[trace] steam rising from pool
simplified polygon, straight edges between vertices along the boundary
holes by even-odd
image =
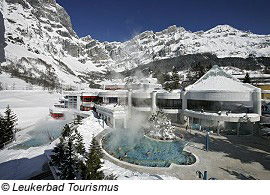
[[[147,138],[144,134],[142,130],[136,130],[136,135],[134,133],[135,131],[130,129],[117,129],[119,130],[114,130],[103,138],[103,147],[107,153],[120,160],[137,165],[153,167],[169,167],[171,163],[183,165],[193,164],[196,160],[194,156],[187,152],[183,151],[184,145],[185,147],[185,142],[180,140],[172,141],[159,141]]]
[[[27,132],[27,136],[25,141],[14,146],[13,148],[24,148],[26,149],[31,147],[35,147],[42,146],[48,144],[49,144],[60,136],[64,125],[71,122],[73,118],[73,113],[69,112],[65,113],[65,119],[61,120],[56,120],[51,118],[47,118],[39,121]]]

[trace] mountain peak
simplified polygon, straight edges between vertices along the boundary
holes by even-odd
[[[171,25],[173,26],[170,26],[167,28],[161,31],[161,32],[166,33],[170,33],[180,31],[185,31],[187,30],[183,27],[178,27],[175,25]]]
[[[226,25],[218,25],[215,27],[205,32],[208,33],[218,33],[227,32],[225,33],[234,32],[239,32],[239,30],[229,25],[225,24]]]
[[[93,40],[91,36],[89,35],[88,35],[84,37],[79,38],[82,40],[86,42],[91,42],[89,41]]]

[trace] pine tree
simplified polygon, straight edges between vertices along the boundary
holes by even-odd
[[[171,81],[167,81],[163,84],[163,88],[168,91],[171,91],[172,89],[172,82]]]
[[[66,149],[62,138],[60,138],[60,143],[56,145],[52,151],[53,153],[53,155],[51,155],[51,159],[52,165],[56,167],[60,170],[61,168],[62,162],[63,164],[63,160],[65,157],[65,153],[66,153],[65,151]]]
[[[4,117],[0,114],[0,148],[3,146],[1,145],[5,143],[4,138],[4,131],[5,121]]]
[[[75,133],[75,137],[76,135],[75,140],[75,144],[76,152],[82,155],[86,154],[85,153],[85,149],[84,145],[83,138],[79,132],[78,132],[76,128]]]
[[[163,78],[164,82],[171,81],[171,77],[169,73],[163,73],[162,76],[163,74]]]
[[[79,115],[77,115],[73,122],[74,125],[80,125],[82,122],[82,117]]]
[[[81,179],[86,180],[87,180],[88,174],[88,172],[86,164],[81,160],[79,163],[79,167]]]
[[[78,161],[76,157],[74,145],[73,143],[74,139],[72,136],[68,138],[67,145],[66,149],[63,151],[65,151],[60,168],[61,173],[60,174],[60,178],[66,180],[74,180],[76,176],[78,164]]]
[[[249,73],[246,73],[245,77],[243,81],[243,83],[251,83],[251,79],[250,78]]]
[[[4,120],[4,142],[7,142],[13,139],[13,137],[14,133],[17,120],[18,120],[16,114],[15,115],[11,109],[10,110],[9,104],[6,108],[5,112],[3,113],[5,113]]]
[[[165,83],[164,82],[164,77],[160,70],[161,69],[157,69],[153,74],[152,78],[153,76],[153,78],[157,78],[158,82],[161,84]]]
[[[103,171],[99,169],[101,168],[103,163],[101,160],[101,159],[103,156],[101,149],[94,135],[90,145],[89,153],[86,159],[86,163],[84,168],[86,172],[82,175],[82,179],[89,180],[101,180],[105,178]]]
[[[171,88],[174,89],[179,89],[180,85],[180,79],[177,71],[176,68],[173,68],[172,77],[171,76],[172,83]]]
[[[188,86],[188,85],[192,85],[193,84],[199,79],[206,73],[211,69],[211,65],[207,64],[203,64],[202,62],[198,62],[198,63],[194,65],[194,66],[189,69],[187,76],[187,78],[185,82],[183,82],[181,87],[184,88]]]
[[[66,124],[63,129],[61,135],[63,138],[64,139],[67,137],[71,136],[72,132],[72,130],[69,125],[70,124]]]

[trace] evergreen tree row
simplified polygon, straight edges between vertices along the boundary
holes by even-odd
[[[4,111],[4,116],[0,114],[0,149],[4,147],[4,145],[10,142],[14,139],[15,129],[16,124],[17,120],[17,117],[10,108],[11,107],[7,106],[5,112]]]
[[[161,73],[158,69],[153,75],[153,77],[158,79],[158,81],[161,85],[162,83],[163,88],[169,91],[173,90],[174,89],[179,89],[180,87],[180,78],[178,74],[178,72],[176,68],[173,68],[172,71],[172,75],[171,75],[168,73]]]
[[[51,161],[52,165],[58,169],[58,175],[60,179],[67,180],[81,179],[86,180],[94,180],[111,179],[115,179],[115,175],[105,176],[102,170],[101,170],[103,162],[102,160],[103,156],[101,149],[94,135],[90,145],[89,152],[86,152],[84,145],[83,138],[80,134],[77,129],[81,122],[81,117],[77,116],[73,123],[65,125],[62,131],[60,139],[60,143],[56,145],[56,146],[53,150],[53,155],[51,155]]]

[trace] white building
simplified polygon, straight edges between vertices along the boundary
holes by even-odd
[[[217,66],[213,66],[205,75],[192,85],[187,87],[185,91],[182,92],[182,108],[184,115],[183,120],[187,121],[188,125],[194,128],[207,128],[219,132],[221,130],[235,130],[239,134],[241,130],[251,131],[255,130],[258,125],[256,122],[260,121],[261,111],[261,89],[247,83],[243,83],[237,79],[223,71],[222,69]]]
[[[144,82],[140,84],[136,84],[126,85],[127,90],[99,90],[96,95],[99,103],[95,103],[95,108],[98,115],[104,119],[106,123],[114,128],[127,126],[128,120],[132,120],[137,115],[145,116],[146,121],[151,114],[161,110],[169,116],[174,124],[183,125],[187,125],[193,129],[208,130],[212,130],[218,133],[222,130],[230,130],[240,134],[241,130],[254,131],[258,125],[257,122],[260,121],[261,109],[261,89],[242,82],[225,72],[217,66],[213,66],[207,73],[194,84],[189,86],[184,90],[180,90],[173,92],[169,92],[161,89],[161,85],[157,84],[153,80]],[[79,93],[71,94],[64,96],[67,100],[65,104],[69,107],[78,109],[81,102],[79,101],[83,95]]]

